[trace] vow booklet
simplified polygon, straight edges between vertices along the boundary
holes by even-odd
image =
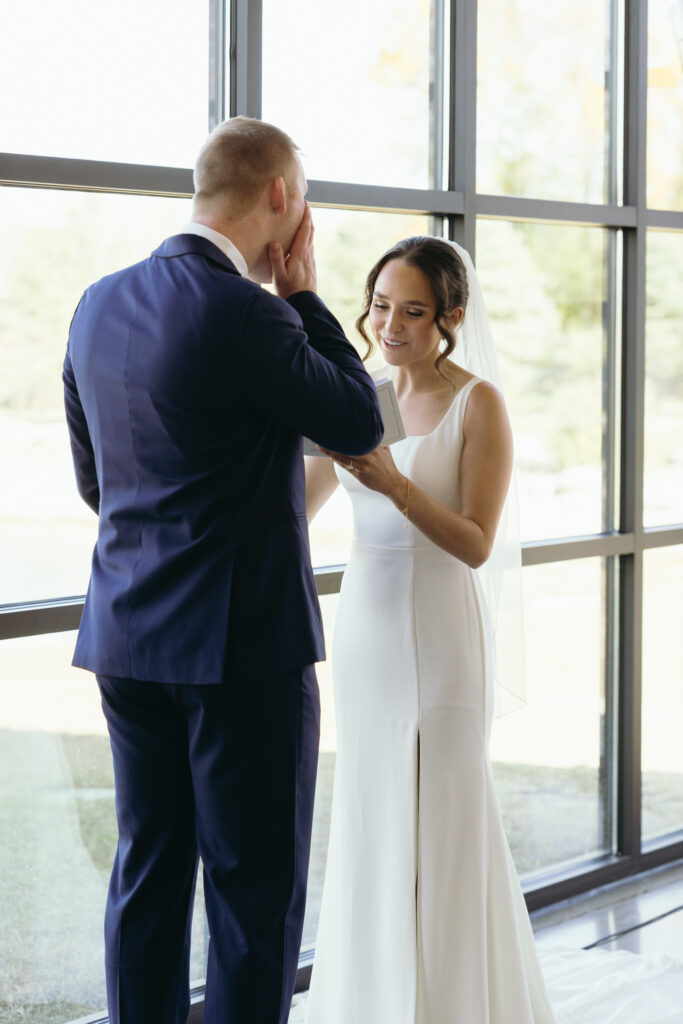
[[[380,405],[381,413],[385,429],[380,445],[387,446],[406,437],[406,434],[400,413],[397,397],[393,384],[389,379],[383,379],[375,383]],[[304,437],[303,442],[303,451],[304,455],[322,456],[315,443]]]

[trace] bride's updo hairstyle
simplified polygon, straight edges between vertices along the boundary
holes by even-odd
[[[444,319],[445,315],[458,306],[466,309],[469,292],[465,267],[456,249],[445,240],[426,236],[414,236],[401,241],[383,254],[368,274],[363,295],[363,310],[356,322],[356,328],[368,346],[364,359],[368,358],[373,349],[373,342],[366,332],[365,325],[372,304],[377,278],[386,264],[393,260],[400,259],[420,270],[427,279],[435,301],[435,324],[446,344],[435,361],[436,370],[443,376],[441,364],[456,347],[455,331]]]

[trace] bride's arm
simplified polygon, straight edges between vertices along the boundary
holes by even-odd
[[[338,485],[338,479],[335,472],[334,463],[331,458],[311,456],[305,456],[306,498],[306,505],[307,521],[310,523],[319,510],[332,494]]]
[[[480,566],[489,558],[510,480],[512,463],[512,435],[503,399],[497,390],[488,384],[480,384],[473,389],[468,401],[464,423],[464,440],[460,463],[461,514],[453,511],[436,500],[399,472],[388,448],[380,448],[364,457],[339,456],[339,460],[345,465],[352,464],[359,481],[389,497],[395,505],[420,531],[441,548],[473,568]]]

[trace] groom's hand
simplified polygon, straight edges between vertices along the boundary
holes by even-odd
[[[273,281],[278,295],[284,299],[299,291],[317,291],[316,269],[313,243],[314,227],[309,205],[306,203],[304,214],[300,225],[289,252],[286,258],[279,243],[274,242],[269,244],[268,251],[273,273]]]

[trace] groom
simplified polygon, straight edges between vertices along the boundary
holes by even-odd
[[[303,920],[319,729],[319,699],[313,664],[324,657],[321,621],[308,547],[301,434],[333,450],[361,455],[378,445],[383,429],[374,386],[335,318],[317,296],[312,226],[304,173],[295,145],[279,128],[237,117],[216,127],[196,160],[192,221],[143,261],[99,281],[85,291],[72,321],[63,374],[66,410],[79,493],[99,516],[99,531],[73,664],[96,672],[113,751],[119,840],[110,883],[105,922],[107,993],[112,1024],[186,1024],[189,1006],[189,955],[192,894],[200,855],[210,933],[204,1024],[285,1024],[292,998]],[[273,278],[277,297],[252,283]]]

